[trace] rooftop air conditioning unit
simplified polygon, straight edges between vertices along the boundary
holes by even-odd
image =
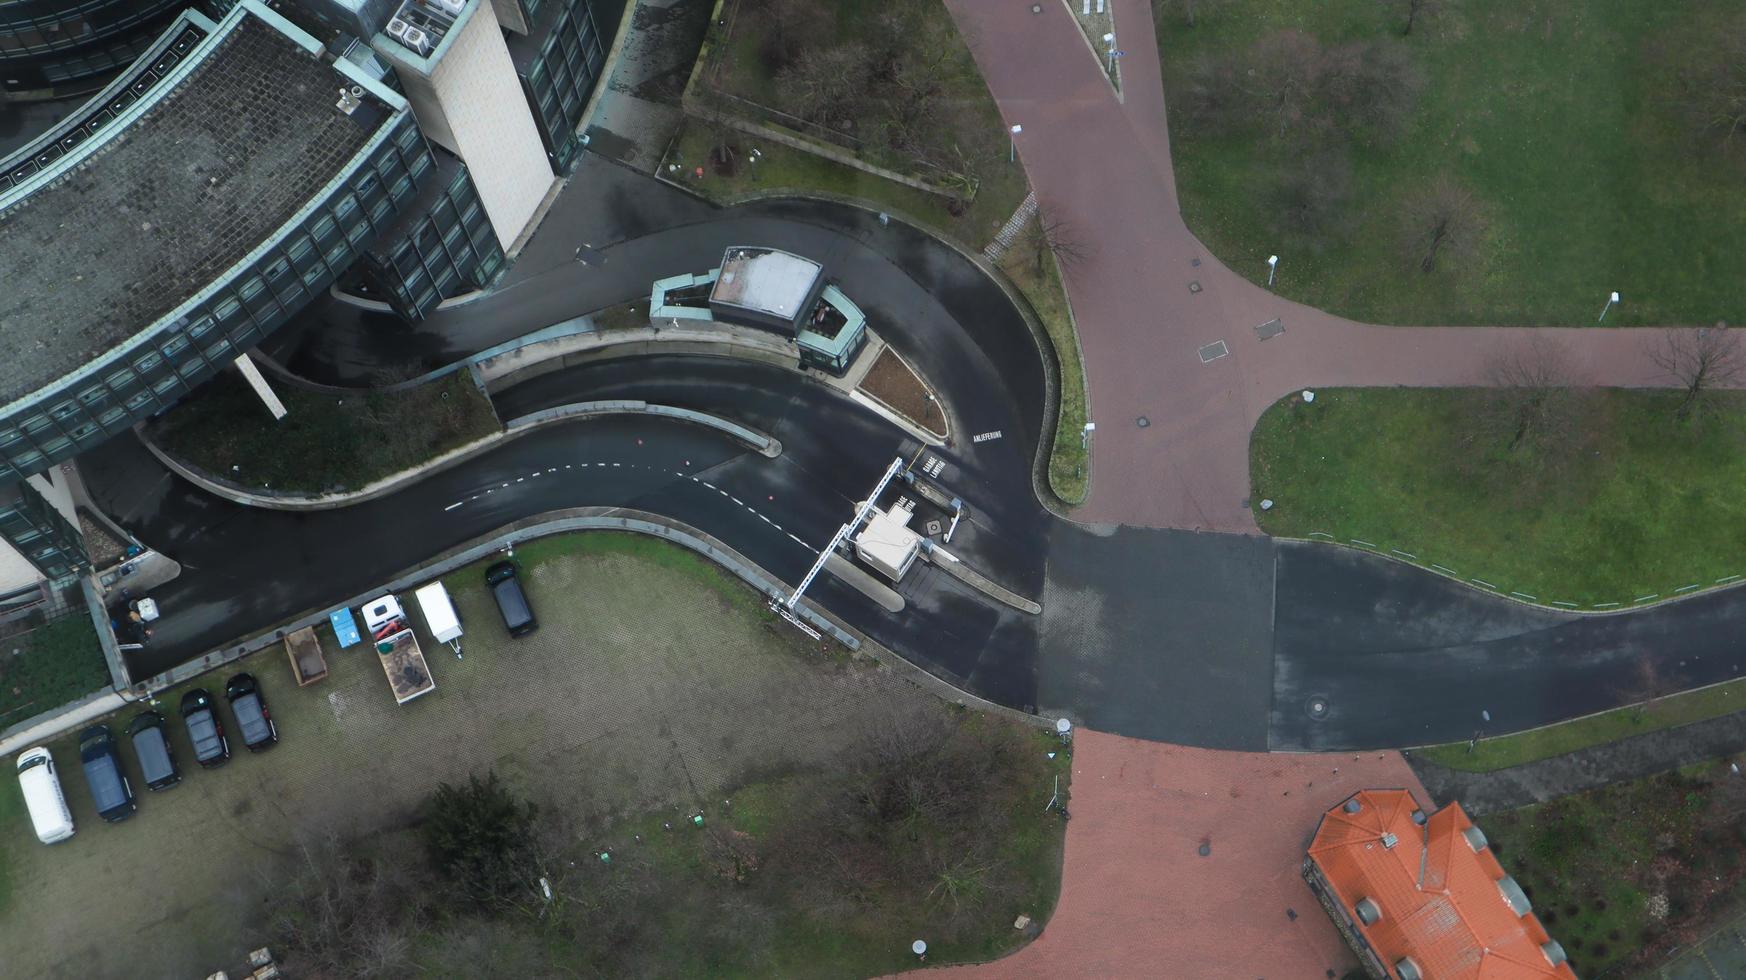
[[[434,0],[434,5],[454,17],[458,17],[464,8],[466,0]]]
[[[420,54],[424,54],[427,37],[426,32],[415,27],[408,25],[401,38],[402,42],[407,46]]]
[[[404,38],[406,31],[412,26],[399,18],[391,18],[388,23],[386,29],[386,33],[390,38],[400,39]]]

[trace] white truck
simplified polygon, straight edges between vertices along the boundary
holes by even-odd
[[[366,627],[397,702],[403,704],[435,689],[435,684],[411,626],[397,597],[387,594],[364,605],[363,612]]]
[[[447,643],[458,659],[462,659],[461,639],[463,634],[461,623],[443,584],[438,580],[416,589],[414,594],[433,638],[438,642]]]

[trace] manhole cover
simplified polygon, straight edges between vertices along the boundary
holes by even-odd
[[[1200,360],[1204,363],[1209,363],[1217,359],[1227,356],[1229,352],[1226,343],[1221,340],[1202,346],[1199,350]]]
[[[1205,857],[1210,855],[1212,849],[1210,840],[1202,840],[1197,847],[1197,852],[1200,856]]]
[[[941,533],[943,528],[941,521],[935,520],[929,520],[926,524],[926,531],[929,536],[937,535]]]
[[[1038,4],[1034,4],[1029,8],[1033,15],[1037,15],[1041,13],[1043,9],[1042,5]]]
[[[1136,420],[1136,425],[1141,428],[1146,428],[1151,424],[1149,418],[1145,416],[1139,416]]]
[[[1324,695],[1311,695],[1305,702],[1305,711],[1312,720],[1320,721],[1325,719],[1328,715],[1330,710],[1330,700]]]
[[[1188,286],[1190,293],[1198,293],[1202,291],[1202,287],[1198,280],[1190,282]]]
[[[1201,261],[1198,257],[1191,259],[1191,267],[1197,268],[1201,266]]]

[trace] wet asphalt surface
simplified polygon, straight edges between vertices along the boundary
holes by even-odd
[[[880,333],[938,387],[957,429],[938,483],[966,500],[971,516],[949,547],[982,573],[1045,606],[1039,617],[1003,607],[922,564],[898,586],[907,608],[893,615],[826,574],[808,594],[891,649],[971,692],[1020,709],[1068,714],[1096,728],[1137,737],[1229,749],[1320,750],[1420,744],[1528,728],[1632,700],[1646,660],[1670,690],[1735,677],[1746,604],[1737,589],[1636,613],[1587,618],[1524,607],[1385,559],[1336,548],[1232,535],[1079,525],[1051,516],[1032,495],[1031,470],[1043,421],[1043,374],[1033,340],[1002,292],[963,257],[914,230],[841,205],[772,201],[724,211],[600,160],[590,158],[497,292],[411,327],[334,302],[317,305],[268,341],[271,355],[316,381],[359,384],[386,365],[432,367],[588,311],[645,297],[654,278],[713,267],[729,244],[771,244],[819,259]],[[436,553],[530,515],[573,506],[629,506],[679,519],[719,538],[784,580],[795,581],[895,455],[913,456],[920,443],[839,394],[790,371],[720,358],[668,355],[607,361],[540,376],[497,396],[504,419],[565,402],[627,397],[713,412],[775,435],[785,452],[768,460],[709,430],[648,416],[598,419],[543,429],[384,499],[334,511],[292,514],[239,507],[212,497],[166,472],[129,436],[80,459],[95,501],[138,536],[184,563],[183,576],[153,594],[165,611],[152,646],[128,664],[141,677],[387,579]],[[583,242],[604,258],[587,266],[572,259]],[[971,444],[962,434],[997,430],[1002,438]]]

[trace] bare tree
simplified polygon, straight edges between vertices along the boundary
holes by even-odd
[[[1312,250],[1321,251],[1343,229],[1349,216],[1347,208],[1352,192],[1352,169],[1349,155],[1341,145],[1317,152],[1298,155],[1285,165],[1271,191],[1275,224],[1282,233],[1299,236]]]
[[[1418,269],[1426,275],[1436,271],[1440,263],[1457,264],[1471,257],[1483,240],[1488,226],[1480,204],[1471,192],[1446,174],[1433,180],[1423,193],[1411,201],[1405,210],[1403,224],[1403,243]]]
[[[826,47],[809,47],[776,77],[784,93],[783,101],[790,111],[806,119],[826,125],[846,115],[853,115],[849,108],[867,91],[872,75],[872,63],[868,49],[860,44],[847,43]]]
[[[1713,32],[1696,50],[1681,51],[1676,92],[1676,106],[1699,136],[1714,141],[1724,152],[1731,152],[1746,140],[1746,16],[1742,16],[1725,29]]]
[[[835,32],[834,18],[826,5],[819,4],[814,0],[762,0],[764,22],[767,27],[760,40],[758,54],[773,75],[793,62],[803,51],[829,42]]]
[[[1736,386],[1741,381],[1746,362],[1734,333],[1723,324],[1713,328],[1667,329],[1649,346],[1648,357],[1684,393],[1674,411],[1675,419],[1686,421],[1707,404],[1709,393],[1716,389]]]
[[[1489,445],[1501,445],[1508,454],[1531,452],[1543,473],[1554,469],[1564,457],[1544,451],[1570,442],[1582,417],[1575,372],[1571,367],[1570,349],[1546,335],[1536,334],[1493,355],[1486,366],[1486,401],[1479,414],[1479,429]]]
[[[1382,5],[1405,13],[1405,21],[1401,32],[1403,36],[1410,36],[1419,19],[1435,15],[1445,7],[1445,0],[1381,0]]]
[[[1047,260],[1051,257],[1063,268],[1075,266],[1089,255],[1089,246],[1085,240],[1077,235],[1071,225],[1048,208],[1039,205],[1035,218],[1027,224],[1021,240],[1024,250],[1033,256],[1035,275],[1044,275]]]

